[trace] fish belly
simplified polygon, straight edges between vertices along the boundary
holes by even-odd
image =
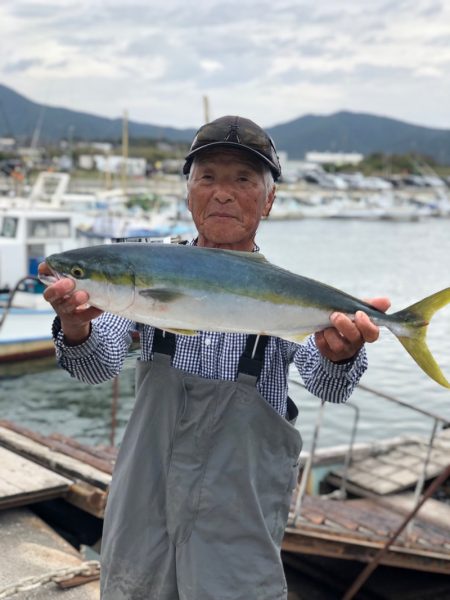
[[[322,329],[329,325],[329,312],[313,307],[304,307],[300,305],[276,303],[225,293],[204,293],[185,293],[179,298],[166,302],[136,295],[135,302],[122,315],[133,320],[161,328],[175,329],[266,334],[290,339]]]

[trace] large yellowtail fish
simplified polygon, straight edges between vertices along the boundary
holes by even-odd
[[[446,288],[398,312],[391,314],[382,313],[364,302],[332,287],[287,271],[272,264],[260,254],[166,244],[121,243],[77,249],[50,256],[45,260],[55,276],[43,277],[44,283],[49,284],[59,277],[68,277],[75,281],[77,290],[85,290],[89,295],[89,303],[98,308],[136,321],[190,336],[201,330],[250,333],[275,336],[298,343],[307,335],[330,326],[329,317],[336,310],[353,316],[358,309],[364,311],[376,325],[387,327],[400,341],[416,362],[432,379],[446,387],[450,385],[427,347],[425,339],[427,327],[433,314],[450,302],[450,288]]]

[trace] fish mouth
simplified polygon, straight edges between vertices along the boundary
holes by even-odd
[[[59,280],[66,276],[58,272],[54,269],[47,263],[48,266],[51,272],[51,275],[47,274],[40,274],[39,273],[38,278],[44,285],[49,286],[55,283]]]

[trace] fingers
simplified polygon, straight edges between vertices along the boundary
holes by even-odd
[[[351,346],[361,347],[364,342],[373,343],[379,338],[379,329],[369,318],[363,311],[357,311],[353,321],[348,317],[341,313],[333,313],[330,318],[330,320],[335,329],[345,341],[349,342]]]
[[[336,312],[331,315],[330,321],[333,326],[317,333],[315,337],[317,346],[322,355],[334,362],[350,359],[356,355],[365,343],[373,343],[379,338],[379,328],[374,324],[364,312],[358,311],[355,315],[354,320],[350,319],[346,314]],[[384,307],[386,302],[382,302]]]
[[[379,327],[372,322],[366,313],[362,311],[357,311],[353,319],[342,313],[336,312],[330,316],[331,327],[315,334],[316,345],[323,356],[334,362],[350,359],[356,355],[365,343],[372,343],[379,339]],[[370,305],[380,311],[385,312],[388,310],[391,304],[389,298],[385,297],[377,297],[365,301]]]
[[[61,297],[58,297],[51,302],[53,307],[60,315],[64,314],[68,315],[77,312],[81,312],[86,309],[86,305],[88,298],[87,292],[81,291],[77,291],[75,293]]]
[[[365,301],[366,303],[383,312],[385,312],[390,308],[391,304],[390,299],[386,297],[375,297],[377,298],[367,299]]]
[[[355,315],[355,319],[354,323],[358,330],[364,342],[371,343],[375,342],[379,337],[379,327],[373,323],[367,315],[363,311],[358,311]]]
[[[75,287],[75,283],[71,279],[67,278],[62,278],[48,287],[46,289],[43,294],[45,299],[52,304],[66,298],[71,295]]]
[[[52,274],[50,269],[46,262],[40,262],[38,266],[38,274],[46,275],[50,275]]]
[[[330,318],[331,323],[335,329],[339,336],[351,343],[361,343],[362,340],[360,331],[359,330],[356,319],[353,321],[343,313],[333,313]]]
[[[88,322],[94,318],[98,317],[101,313],[98,309],[91,307],[87,304],[89,297],[85,291],[75,291],[75,284],[70,278],[62,278],[45,289],[43,294],[44,298],[51,304],[53,308],[60,318],[65,318],[65,323],[71,323],[74,318],[77,323]],[[70,318],[69,322],[66,317]]]
[[[362,341],[352,343],[347,340],[334,328],[328,328],[315,334],[315,342],[321,354],[332,362],[338,362],[349,359],[356,355],[363,343]]]

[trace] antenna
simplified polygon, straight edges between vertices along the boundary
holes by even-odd
[[[37,123],[32,136],[30,147],[34,149],[37,148],[41,132],[46,107],[45,105],[41,105],[41,109],[39,115]]]

